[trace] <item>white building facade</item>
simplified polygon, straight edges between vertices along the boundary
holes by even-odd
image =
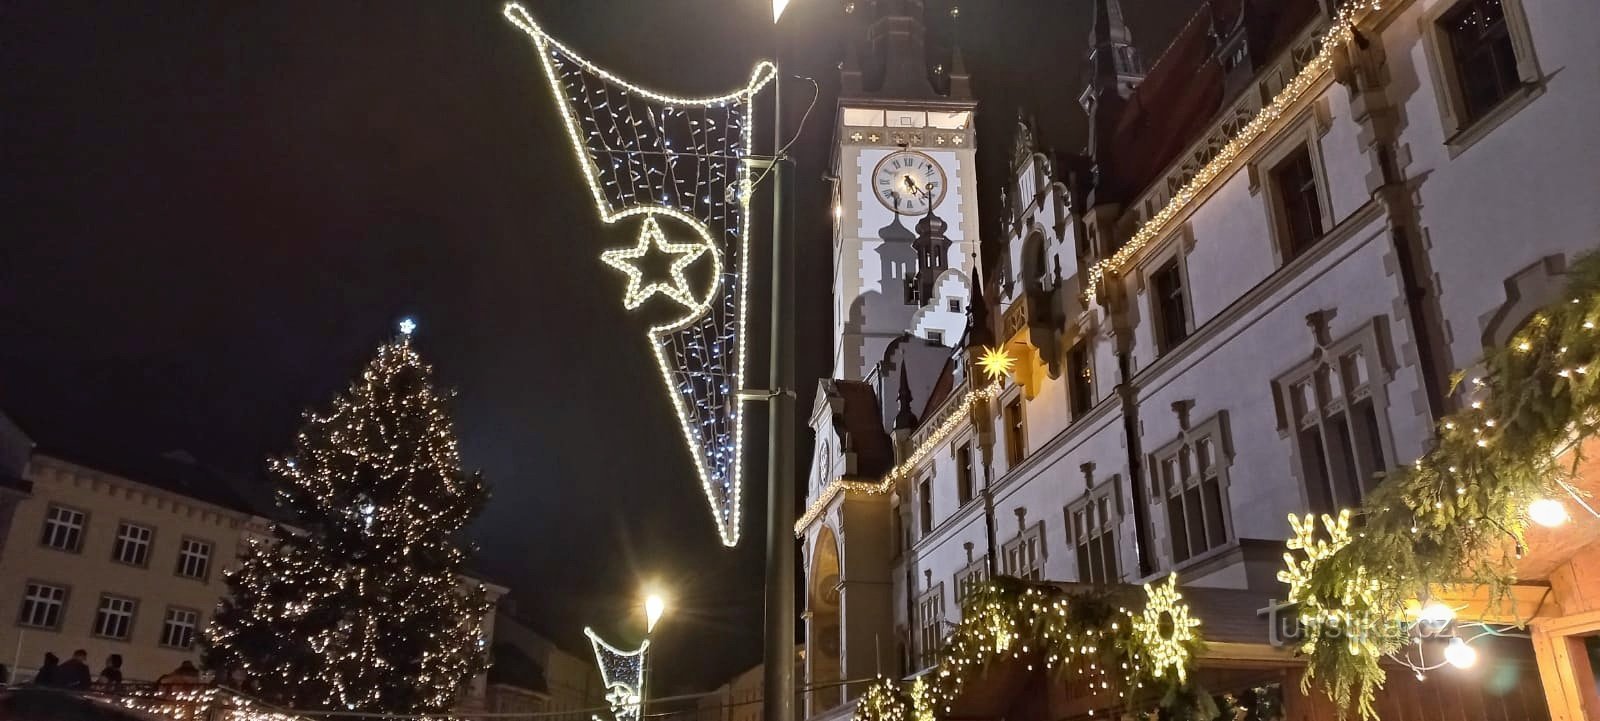
[[[1600,244],[1600,139],[1587,119],[1600,110],[1600,48],[1586,29],[1600,27],[1600,6],[1580,0],[1399,0],[1358,14],[1357,40],[1318,56],[1338,2],[1206,3],[1150,68],[1140,60],[1115,0],[1099,0],[1089,50],[1092,78],[1082,97],[1092,128],[1083,154],[1041,148],[1029,124],[1018,124],[995,264],[960,332],[893,345],[870,372],[824,382],[812,418],[818,441],[806,511],[797,524],[806,558],[808,683],[871,677],[877,667],[912,674],[930,667],[971,586],[996,573],[1042,581],[1137,583],[1177,573],[1183,584],[1278,592],[1287,514],[1352,507],[1391,469],[1423,455],[1439,417],[1454,407],[1449,375],[1471,369],[1486,346],[1500,344],[1559,289],[1564,266]],[[1001,346],[1017,363],[997,388],[970,365],[980,346]],[[806,711],[818,717],[848,710],[854,692],[810,694]],[[853,341],[841,322],[834,346],[848,358]],[[1289,84],[1309,64],[1317,70],[1303,89]],[[1268,105],[1272,118],[1248,125]]]

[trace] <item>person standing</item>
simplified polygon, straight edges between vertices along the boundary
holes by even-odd
[[[46,652],[42,663],[33,678],[32,684],[36,686],[51,687],[59,684],[60,668],[59,658],[53,652]]]
[[[61,664],[58,670],[58,687],[81,691],[89,689],[92,679],[90,670],[87,664],[87,651],[83,649],[77,649],[69,660]]]
[[[123,680],[122,666],[123,660],[120,654],[110,654],[107,659],[106,665],[100,673],[98,681],[102,685],[112,690],[119,690]]]

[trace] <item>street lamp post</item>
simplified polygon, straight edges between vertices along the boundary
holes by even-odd
[[[648,648],[651,635],[655,627],[663,615],[666,607],[665,599],[659,593],[648,593],[645,602],[646,630],[640,664],[639,719],[643,721],[646,717],[646,706],[648,695],[648,681],[649,677],[648,666],[649,653]]]

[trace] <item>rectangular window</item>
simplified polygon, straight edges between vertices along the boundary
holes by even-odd
[[[948,310],[951,312],[962,312],[962,303],[960,299],[950,299],[948,302]]]
[[[1520,84],[1517,60],[1501,0],[1462,0],[1459,5],[1440,18],[1438,23],[1448,42],[1467,123],[1481,117],[1511,94]]]
[[[970,443],[965,443],[957,448],[956,456],[957,487],[959,504],[963,507],[972,501],[974,496],[974,473],[972,447]]]
[[[1152,299],[1156,312],[1157,347],[1162,354],[1179,345],[1188,336],[1188,324],[1186,292],[1177,259],[1173,258],[1150,275]]]
[[[179,576],[203,580],[207,578],[209,563],[212,547],[210,542],[192,538],[184,538],[181,543],[176,572]]]
[[[928,340],[932,343],[942,345],[944,341],[944,334],[942,330],[933,329],[928,331]]]
[[[919,491],[920,529],[923,536],[931,534],[933,527],[933,503],[930,480],[925,479],[920,482]]]
[[[142,567],[146,565],[153,531],[148,527],[122,521],[119,525],[113,552],[113,560],[125,564]]]
[[[166,610],[160,642],[162,646],[187,650],[192,648],[196,629],[198,622],[198,613],[192,610],[170,607]]]
[[[942,642],[942,632],[945,616],[942,592],[942,584],[936,586],[919,599],[917,605],[917,665],[919,669],[929,668],[937,663],[939,650]]]
[[[1087,413],[1094,406],[1093,389],[1088,344],[1086,340],[1079,340],[1069,351],[1067,362],[1070,410],[1074,421]]]
[[[100,598],[94,625],[93,633],[98,636],[115,639],[125,640],[129,637],[137,603],[134,599],[107,594],[103,594]]]
[[[1015,538],[1006,544],[1003,550],[1006,574],[1016,578],[1034,581],[1041,581],[1044,561],[1042,531],[1042,524],[1036,523],[1033,527],[1022,532]]]
[[[1106,584],[1114,582],[1120,578],[1116,558],[1116,520],[1108,485],[1106,489],[1067,508],[1068,527],[1072,535],[1078,568],[1078,579],[1083,582]]]
[[[48,508],[41,544],[54,549],[78,553],[81,547],[86,515],[81,511],[57,505],[52,505]]]
[[[1230,509],[1225,491],[1227,460],[1220,452],[1222,425],[1219,415],[1182,434],[1178,440],[1157,452],[1152,469],[1152,481],[1160,501],[1165,503],[1170,545],[1174,563],[1180,563],[1222,546],[1231,540]]]
[[[1298,256],[1313,245],[1324,233],[1321,205],[1314,167],[1308,149],[1302,146],[1283,159],[1271,172],[1283,218],[1283,254],[1285,262]]]
[[[964,609],[966,602],[972,595],[981,591],[988,580],[988,573],[987,558],[979,558],[972,562],[964,569],[958,572],[956,577],[955,598],[957,606]]]
[[[1026,436],[1025,419],[1021,396],[1014,398],[1004,406],[1003,417],[1005,432],[1008,469],[1021,463],[1026,454]]]
[[[18,622],[22,626],[46,629],[59,629],[67,592],[64,587],[30,581],[26,586]]]
[[[1375,481],[1375,476],[1386,469],[1384,420],[1376,410],[1365,347],[1342,343],[1315,364],[1282,384],[1287,390],[1287,420],[1292,424],[1295,449],[1311,509],[1318,513],[1335,513],[1341,508],[1358,506]]]

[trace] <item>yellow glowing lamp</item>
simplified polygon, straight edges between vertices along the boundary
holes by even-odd
[[[663,614],[665,609],[665,601],[662,596],[655,594],[650,594],[646,600],[646,609],[647,633],[653,632],[653,629]]]
[[[1015,361],[1003,348],[998,347],[986,348],[978,361],[978,365],[991,380],[998,380],[1010,373]]]
[[[775,24],[780,20],[782,15],[788,6],[790,1],[791,0],[773,0],[773,20]]]

